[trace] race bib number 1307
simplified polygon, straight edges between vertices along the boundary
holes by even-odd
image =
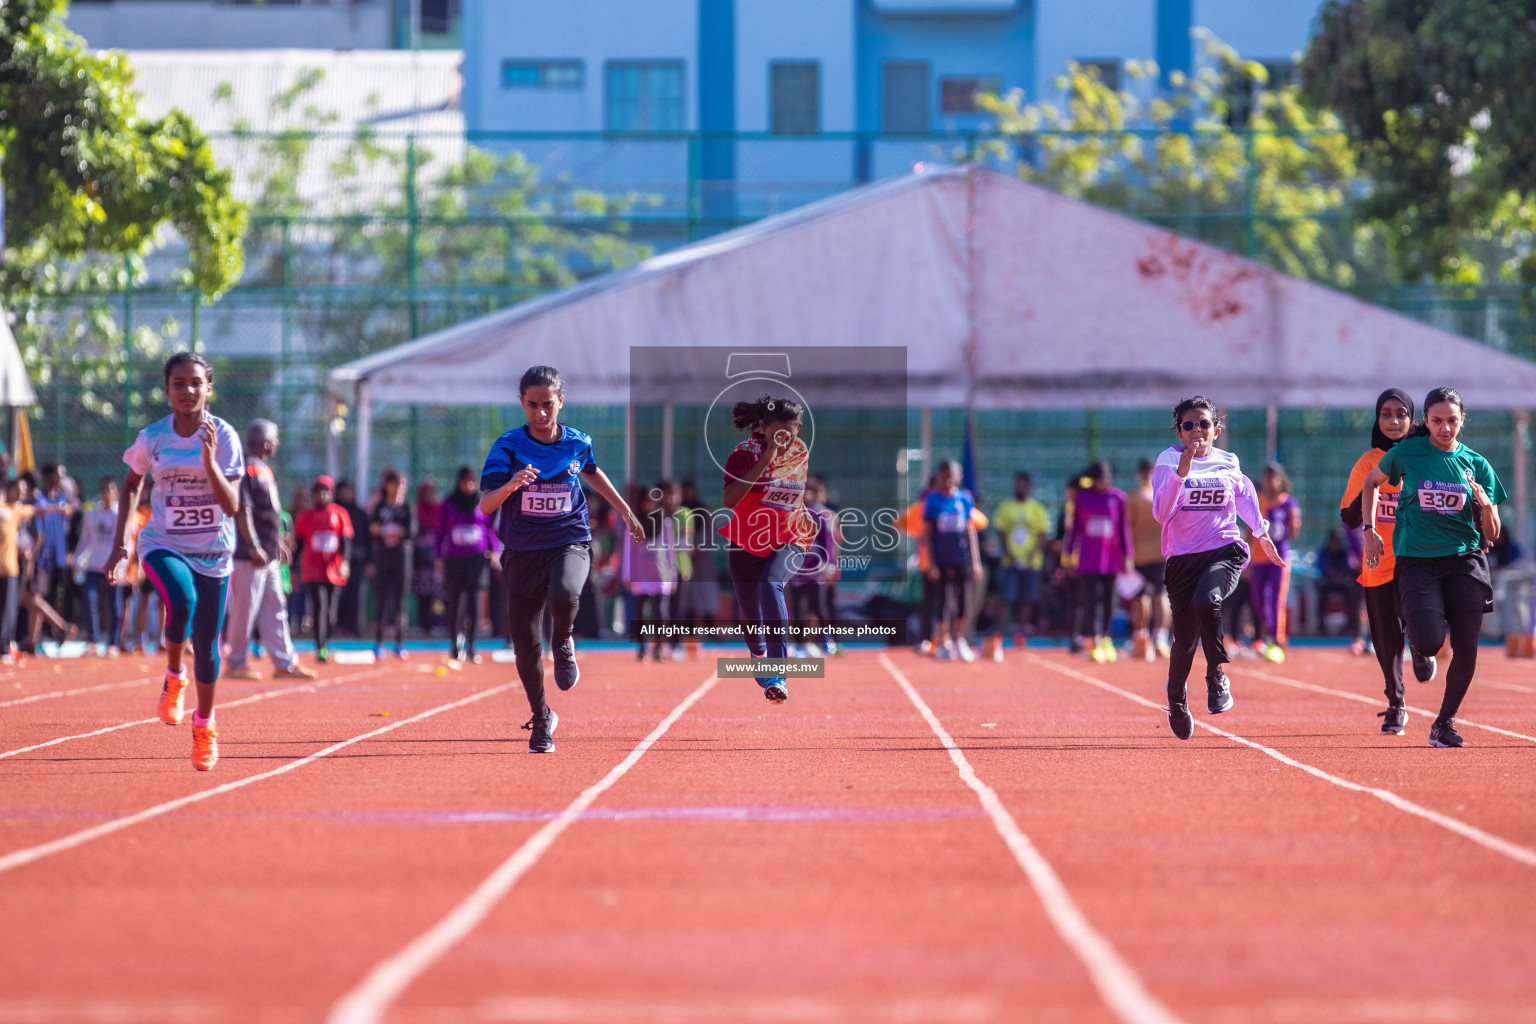
[[[553,516],[572,511],[572,496],[568,487],[562,487],[557,491],[524,490],[522,494],[521,511],[525,516]]]

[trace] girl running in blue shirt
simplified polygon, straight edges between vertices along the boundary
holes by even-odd
[[[534,365],[520,380],[520,401],[528,423],[501,436],[493,443],[482,472],[480,508],[487,516],[501,507],[500,528],[510,627],[518,672],[531,708],[529,752],[552,752],[558,717],[545,699],[541,629],[546,603],[551,611],[555,683],[562,691],[571,689],[580,679],[572,633],[580,595],[590,569],[592,537],[587,504],[581,484],[583,478],[619,513],[634,540],[644,537],[639,520],[594,460],[590,435],[558,422],[565,395],[563,382],[555,367]]]

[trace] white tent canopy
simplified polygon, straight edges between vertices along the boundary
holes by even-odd
[[[1471,408],[1523,409],[1536,398],[1536,365],[1148,224],[974,166],[874,185],[696,244],[574,287],[338,367],[329,374],[333,393],[359,407],[359,473],[366,471],[370,403],[512,404],[524,368],[546,362],[558,365],[574,402],[627,403],[629,354],[633,346],[728,345],[760,351],[807,345],[906,346],[911,404],[922,406],[1102,408],[1168,406],[1196,389],[1231,407],[1369,407],[1387,384],[1418,394],[1448,382],[1460,387]]]
[[[15,339],[7,323],[4,313],[0,310],[0,406],[30,407],[38,402]]]

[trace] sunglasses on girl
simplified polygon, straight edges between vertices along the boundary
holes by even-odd
[[[1210,429],[1213,423],[1209,420],[1203,418],[1198,421],[1188,420],[1184,420],[1181,425],[1183,431],[1187,432],[1196,429],[1196,427],[1203,429]]]

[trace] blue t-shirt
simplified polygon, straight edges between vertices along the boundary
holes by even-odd
[[[507,550],[543,550],[591,540],[588,509],[579,475],[596,470],[590,435],[562,424],[559,438],[550,444],[533,439],[525,426],[504,433],[493,443],[482,471],[481,490],[489,492],[501,487],[522,467],[532,465],[539,471],[538,481],[509,495],[500,510],[498,534]]]
[[[972,557],[967,533],[975,503],[969,491],[958,487],[954,494],[948,496],[937,490],[930,492],[925,499],[923,509],[924,522],[933,524],[932,552],[936,566],[971,565]]]

